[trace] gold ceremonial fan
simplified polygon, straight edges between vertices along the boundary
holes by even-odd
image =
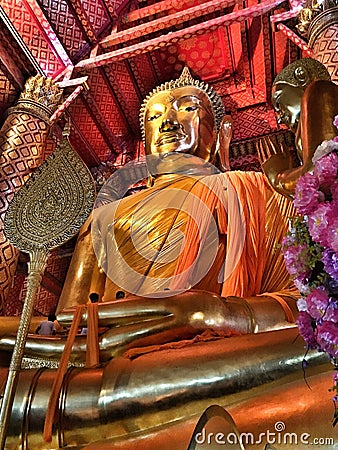
[[[20,250],[29,254],[30,258],[28,266],[27,291],[12,357],[0,413],[0,449],[4,446],[9,419],[16,388],[23,355],[36,295],[45,269],[50,251],[64,243],[75,235],[88,217],[93,207],[95,196],[95,187],[94,182],[88,169],[68,142],[68,131],[63,133],[63,138],[55,150],[33,174],[14,197],[6,213],[4,227],[5,233],[10,242]]]

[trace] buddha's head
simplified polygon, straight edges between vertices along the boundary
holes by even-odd
[[[284,68],[275,78],[272,89],[272,102],[276,112],[278,123],[283,124],[295,132],[297,128],[300,114],[302,96],[307,86],[312,82],[316,80],[330,80],[330,76],[325,66],[318,61],[311,58],[305,58],[296,61]]]
[[[192,78],[189,70],[185,67],[180,78],[163,84],[154,89],[145,99],[141,109],[140,118],[142,134],[146,155],[188,154],[196,156],[206,161],[213,162],[216,147],[217,135],[222,119],[225,113],[221,99],[213,89],[205,83]]]

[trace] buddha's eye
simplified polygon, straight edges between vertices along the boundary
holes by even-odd
[[[158,118],[162,115],[159,111],[158,113],[155,113],[147,117],[147,121],[152,121]]]
[[[189,105],[187,106],[182,106],[178,109],[181,111],[190,112],[194,111],[198,109],[198,106],[196,105]]]

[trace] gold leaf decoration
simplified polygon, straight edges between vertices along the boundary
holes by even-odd
[[[95,190],[94,181],[89,171],[81,159],[73,149],[65,136],[55,150],[34,173],[14,197],[8,208],[5,219],[5,233],[10,242],[20,250],[28,253],[40,249],[50,250],[59,246],[71,238],[76,234],[91,212],[95,198]]]

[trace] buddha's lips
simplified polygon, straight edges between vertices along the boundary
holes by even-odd
[[[155,145],[158,146],[165,145],[174,142],[178,142],[185,139],[188,136],[185,134],[181,133],[177,133],[167,132],[166,134],[162,135],[156,140]]]

